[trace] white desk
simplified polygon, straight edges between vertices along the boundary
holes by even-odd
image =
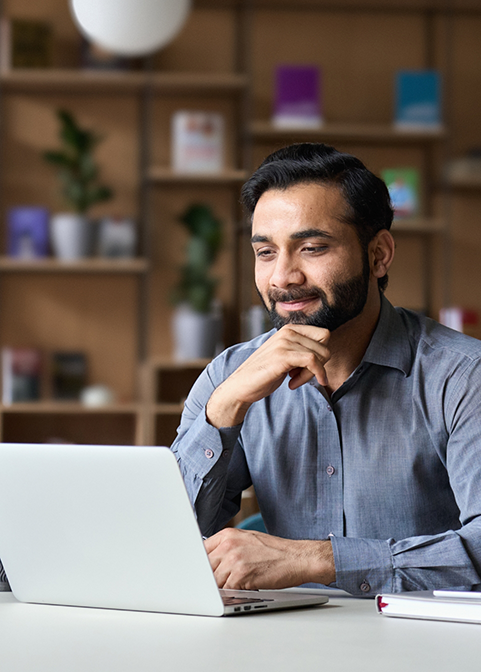
[[[361,672],[479,672],[481,668],[481,625],[394,619],[376,615],[373,600],[335,597],[328,606],[303,610],[267,613],[230,618],[216,618],[21,604],[9,594],[0,594],[0,671],[5,672],[244,672],[248,670],[270,671]]]

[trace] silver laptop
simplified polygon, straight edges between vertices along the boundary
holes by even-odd
[[[326,596],[286,591],[220,591],[217,587],[200,532],[174,456],[166,447],[25,444],[0,444],[0,555],[15,598],[25,602],[215,616],[252,613],[273,609],[323,604],[329,600]]]

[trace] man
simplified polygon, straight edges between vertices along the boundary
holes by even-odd
[[[218,586],[229,588],[276,588],[311,583],[336,586],[353,594],[371,596],[378,592],[469,586],[481,583],[481,423],[478,410],[481,385],[481,343],[410,311],[393,308],[383,294],[395,249],[391,233],[392,211],[386,186],[357,159],[322,144],[305,143],[281,149],[267,158],[243,188],[243,202],[251,219],[257,290],[276,327],[272,332],[227,350],[212,362],[196,382],[187,400],[177,439],[172,446],[195,508]],[[221,528],[238,510],[242,491],[253,483],[268,534]]]

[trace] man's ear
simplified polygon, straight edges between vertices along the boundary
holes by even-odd
[[[383,278],[388,272],[394,257],[395,248],[395,244],[392,234],[386,229],[381,229],[369,244],[369,256],[371,268],[371,272],[375,278]]]

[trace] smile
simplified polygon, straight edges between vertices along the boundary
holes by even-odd
[[[276,302],[277,307],[282,309],[288,312],[295,311],[299,311],[304,309],[310,305],[311,303],[319,300],[319,297],[307,297],[307,298],[286,302]]]

